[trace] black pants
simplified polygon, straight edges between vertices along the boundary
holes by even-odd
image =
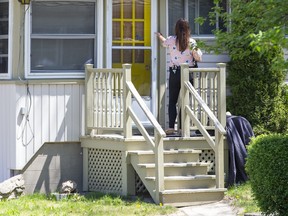
[[[174,128],[177,115],[177,111],[176,106],[178,99],[181,86],[181,71],[180,67],[175,68],[174,71],[172,67],[169,67],[169,74],[170,72],[169,79],[169,104],[168,108],[169,120],[169,128]]]
[[[176,105],[178,101],[179,94],[181,87],[181,70],[180,66],[178,67],[169,67],[169,104],[168,108],[169,120],[169,128],[174,128],[177,115],[177,112]],[[180,110],[179,124],[178,128],[181,129],[181,110]],[[193,86],[193,79],[191,76],[190,81]],[[197,67],[197,64],[196,66],[193,67]]]

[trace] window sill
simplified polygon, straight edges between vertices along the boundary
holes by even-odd
[[[22,80],[16,79],[13,79],[9,80],[0,80],[0,83],[3,84],[10,84],[21,85],[25,85],[29,83],[30,84],[41,84],[58,85],[64,85],[62,84],[69,85],[69,84],[72,85],[85,84],[85,80],[83,79],[26,79]]]

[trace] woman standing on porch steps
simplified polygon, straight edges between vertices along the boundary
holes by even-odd
[[[184,63],[188,63],[190,67],[197,67],[197,62],[202,61],[202,51],[198,48],[195,40],[191,38],[189,24],[185,19],[179,19],[176,24],[175,29],[175,35],[165,38],[162,34],[158,32],[156,33],[161,42],[163,46],[168,48],[170,53],[169,74],[169,104],[168,108],[169,120],[169,128],[165,130],[166,134],[170,135],[175,133],[175,122],[177,114],[176,106],[178,99],[181,83],[180,84],[181,78],[180,73],[181,71],[180,64]],[[181,125],[181,123],[178,124]]]

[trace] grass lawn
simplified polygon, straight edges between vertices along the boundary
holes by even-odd
[[[79,215],[83,216],[87,215],[100,216],[126,216],[135,215],[144,216],[167,215],[177,212],[176,207],[156,205],[139,198],[135,200],[121,197],[114,195],[107,195],[99,193],[89,193],[85,195],[80,195],[78,194],[72,195],[68,198],[57,201],[55,196],[48,196],[41,194],[27,195],[14,200],[4,201],[0,201],[0,216],[18,215],[21,216],[33,216],[37,215],[46,216],[44,215],[62,216],[66,215],[73,216]],[[243,209],[243,214],[245,213],[260,212],[256,202],[253,198],[249,182],[247,183],[229,188],[224,198],[229,200],[233,206]]]
[[[176,212],[176,208],[169,206],[162,206],[151,203],[145,202],[139,199],[137,200],[126,199],[118,196],[108,195],[97,193],[90,193],[86,195],[72,195],[68,198],[57,201],[55,196],[47,196],[42,194],[38,194],[23,196],[17,199],[0,202],[0,215],[7,216],[11,215],[30,216],[43,215],[56,216],[62,216],[66,215],[73,216],[83,216],[87,215],[96,216],[114,216],[145,215],[164,215]]]
[[[257,207],[257,202],[254,200],[249,182],[246,182],[246,183],[236,186],[230,187],[226,193],[226,197],[225,198],[230,200],[232,205],[243,210],[243,213],[249,213],[260,212],[260,210],[258,206]]]

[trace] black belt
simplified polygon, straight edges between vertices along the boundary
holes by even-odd
[[[172,70],[175,75],[176,71],[180,71],[181,67],[182,66],[173,65],[173,66],[168,68],[171,70]]]
[[[171,68],[173,70],[178,70],[182,67],[181,66],[173,65],[174,66],[168,68]]]
[[[181,69],[181,66],[174,65],[170,67],[169,68],[173,70],[177,70]],[[193,68],[196,66],[189,66],[189,68]]]

